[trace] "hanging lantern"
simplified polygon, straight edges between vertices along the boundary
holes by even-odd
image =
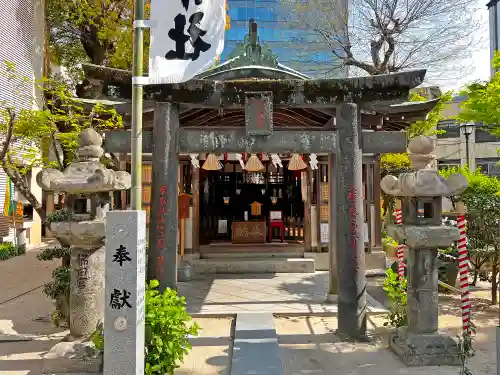
[[[274,196],[272,196],[271,199],[271,203],[274,205],[276,205],[277,201],[278,201],[278,197]]]
[[[213,171],[222,169],[222,165],[215,154],[209,154],[202,167],[202,169],[207,170],[211,170]]]
[[[227,205],[229,204],[230,198],[229,196],[224,196],[223,199],[224,204]]]
[[[300,171],[307,168],[307,165],[300,156],[299,154],[293,154],[290,160],[288,165],[288,169],[294,171]]]
[[[245,169],[250,172],[259,172],[263,170],[264,170],[264,166],[257,156],[255,154],[251,154],[246,164]]]

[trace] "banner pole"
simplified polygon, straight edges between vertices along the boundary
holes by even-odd
[[[134,33],[133,43],[132,94],[131,145],[131,174],[132,178],[131,185],[131,210],[141,210],[142,204],[142,126],[143,104],[143,85],[146,81],[143,77],[143,60],[144,38],[144,28],[147,27],[144,18],[145,0],[135,0],[133,25]]]

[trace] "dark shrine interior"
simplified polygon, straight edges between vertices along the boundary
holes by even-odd
[[[245,210],[249,221],[265,221],[269,219],[271,211],[281,211],[285,222],[298,230],[289,229],[285,231],[286,240],[300,240],[303,234],[304,208],[301,192],[301,172],[287,170],[287,161],[283,162],[283,168],[273,168],[271,162],[263,162],[266,170],[261,173],[242,171],[237,161],[228,161],[220,171],[206,171],[200,168],[200,244],[207,244],[214,241],[231,241],[231,225],[233,221],[245,221]],[[252,215],[251,205],[254,201],[261,204],[260,215]],[[227,231],[221,233],[219,229],[219,220],[227,220]]]

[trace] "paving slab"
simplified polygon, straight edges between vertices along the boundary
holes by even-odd
[[[234,274],[200,275],[188,282],[181,282],[178,289],[180,294],[186,297],[188,304],[188,311],[195,316],[235,314],[245,312],[269,312],[274,314],[291,315],[302,315],[306,314],[319,315],[337,315],[337,304],[325,302],[328,291],[328,272],[316,272],[312,274],[281,273],[277,274]],[[369,314],[384,314],[388,312],[385,307],[368,294],[367,301]]]
[[[343,342],[334,334],[337,327],[337,317],[275,317],[275,325],[278,338],[283,354],[286,375],[321,374],[374,375],[399,374],[414,375],[428,374],[445,375],[455,375],[459,372],[457,366],[406,367],[388,348],[388,329],[383,326],[385,319],[379,315],[368,317],[368,328],[372,343],[355,343]],[[496,374],[495,344],[495,328],[492,326],[484,327],[475,337],[474,344],[476,351],[476,356],[470,359],[468,366],[474,375],[489,375]],[[441,315],[439,321],[440,327],[450,334],[457,335],[460,331],[460,318],[452,315]]]
[[[270,313],[239,313],[236,317],[236,325],[234,335],[234,346],[232,360],[231,375],[284,375],[282,357],[274,326],[274,316]]]
[[[233,343],[232,332],[234,322],[234,318],[203,318],[194,320],[201,328],[199,336],[191,339],[192,350],[188,354],[179,368],[175,370],[175,375],[230,375],[231,363],[231,356]]]

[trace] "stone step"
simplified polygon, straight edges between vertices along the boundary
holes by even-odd
[[[304,251],[288,251],[272,252],[236,252],[232,253],[224,252],[206,252],[200,255],[201,259],[230,259],[239,258],[237,259],[246,258],[283,258],[301,258]]]
[[[204,259],[194,260],[190,262],[195,274],[237,273],[315,273],[315,262],[313,259],[297,258],[222,258],[220,259]]]
[[[232,356],[231,375],[247,375],[251,374],[266,375],[284,375],[284,365],[282,355],[274,325],[274,316],[270,313],[237,313],[234,335],[234,346]]]

